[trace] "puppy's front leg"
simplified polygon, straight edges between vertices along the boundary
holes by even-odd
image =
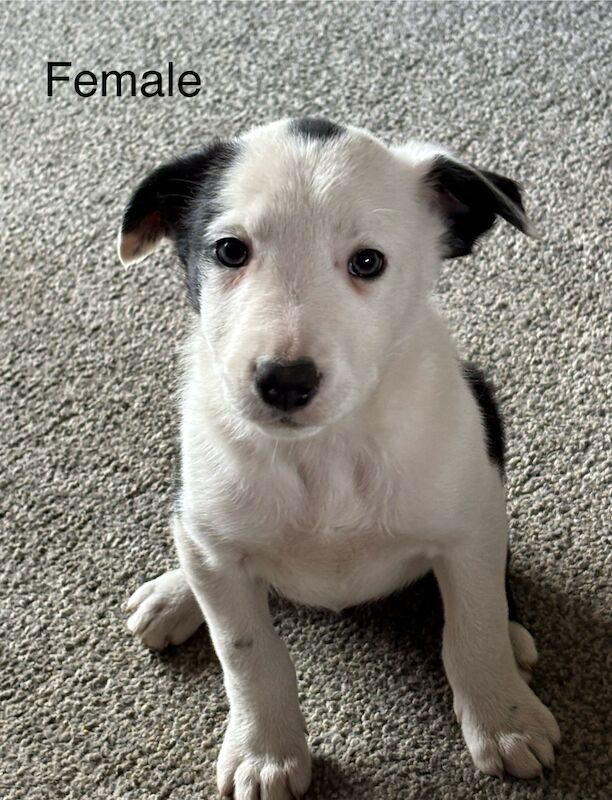
[[[255,581],[238,561],[232,566],[214,566],[198,546],[183,523],[178,518],[175,522],[175,540],[182,567],[207,621],[212,640],[224,671],[224,682],[230,705],[228,724],[217,766],[217,782],[221,795],[239,800],[283,800],[302,796],[309,785],[311,767],[303,717],[299,708],[295,673],[288,651],[274,629],[268,606],[268,587],[263,582]]]
[[[560,742],[559,728],[553,716],[521,678],[514,656],[509,634],[508,615],[504,584],[506,536],[488,533],[477,536],[437,560],[434,569],[443,597],[445,613],[445,624],[443,640],[443,660],[454,697],[454,708],[466,742],[476,766],[486,773],[502,775],[504,770],[518,777],[527,778],[539,776],[543,766],[550,767],[554,760],[553,746]]]

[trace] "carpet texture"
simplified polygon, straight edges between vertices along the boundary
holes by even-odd
[[[0,245],[1,451],[1,798],[118,798],[122,800],[214,798],[214,763],[227,714],[220,669],[204,629],[185,645],[158,656],[145,651],[126,631],[121,605],[134,588],[175,563],[167,522],[172,507],[177,421],[175,402],[178,344],[190,318],[179,269],[169,247],[127,272],[114,254],[117,225],[129,192],[151,167],[216,135],[231,134],[276,117],[314,112],[367,127],[390,142],[415,137],[442,142],[478,165],[519,179],[541,239],[534,242],[501,225],[472,257],[445,263],[437,295],[464,354],[485,367],[497,386],[508,428],[508,487],[515,595],[542,654],[534,687],[557,716],[564,735],[556,769],[540,782],[503,781],[475,773],[456,724],[440,660],[440,607],[431,586],[419,586],[383,603],[336,615],[275,603],[276,620],[294,658],[315,760],[312,800],[456,800],[460,798],[602,798],[610,796],[610,411],[611,397],[609,100],[612,29],[610,4],[252,3],[244,4],[96,3],[2,4]],[[46,97],[46,60],[72,61],[76,69],[162,69],[168,60],[201,73],[203,88],[198,98],[79,98],[67,83]]]

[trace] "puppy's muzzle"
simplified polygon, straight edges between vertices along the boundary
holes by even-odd
[[[301,358],[294,361],[288,362],[269,360],[261,362],[257,367],[255,375],[255,383],[261,399],[268,405],[286,412],[291,412],[307,405],[316,394],[320,381],[320,376],[313,361],[308,358]]]

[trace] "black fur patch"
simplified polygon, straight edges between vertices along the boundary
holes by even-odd
[[[498,409],[492,385],[486,380],[482,371],[476,366],[469,362],[462,362],[462,368],[463,374],[479,406],[484,428],[489,458],[497,465],[502,473],[504,469],[505,453],[505,439],[503,425]]]
[[[201,242],[201,234],[205,226],[219,210],[216,201],[220,181],[223,173],[234,160],[239,150],[237,142],[216,140],[201,150],[159,167],[143,180],[134,193],[124,213],[122,228],[122,233],[129,233],[144,225],[150,228],[150,233],[145,229],[143,234],[155,239],[161,236],[167,236],[174,240],[179,257],[185,269],[189,298],[194,309],[198,312],[201,281],[196,258]]]
[[[517,184],[509,179],[491,172],[481,171],[442,156],[437,156],[425,180],[435,190],[437,210],[446,221],[447,231],[443,241],[443,256],[448,259],[471,254],[475,241],[493,226],[498,215],[502,217],[512,225],[523,232],[527,231],[525,211],[520,190]]]
[[[502,419],[495,399],[493,387],[486,379],[482,371],[475,364],[468,362],[462,362],[462,368],[464,376],[478,404],[483,422],[486,438],[487,450],[489,457],[498,467],[502,475],[504,470],[505,454],[505,439]],[[509,572],[510,562],[510,552],[508,548],[505,571],[505,586],[508,608],[508,616],[511,621],[519,621],[517,607],[510,584]]]
[[[296,118],[291,121],[289,128],[290,132],[294,135],[309,139],[326,140],[337,138],[341,136],[346,132],[345,128],[323,117],[304,116],[306,117]]]

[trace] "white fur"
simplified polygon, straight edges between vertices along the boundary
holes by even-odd
[[[551,763],[559,734],[553,718],[522,679],[536,660],[535,645],[524,628],[509,628],[504,582],[507,529],[504,492],[497,469],[487,457],[480,412],[463,377],[453,342],[429,298],[439,265],[438,242],[443,225],[433,211],[423,177],[437,149],[415,146],[391,150],[361,130],[325,144],[296,140],[283,121],[247,134],[243,153],[224,180],[221,201],[226,210],[207,233],[209,241],[233,234],[249,242],[253,256],[243,275],[208,269],[201,298],[202,313],[185,349],[185,378],[181,407],[183,484],[180,515],[175,518],[175,539],[182,569],[145,585],[131,600],[130,628],[153,648],[185,639],[205,617],[224,671],[231,712],[218,769],[219,790],[238,799],[298,797],[308,788],[310,761],[291,660],[272,625],[266,600],[269,586],[302,603],[337,609],[386,595],[433,567],[445,602],[444,661],[466,742],[479,769],[531,778]],[[253,386],[254,366],[263,358],[312,357],[324,376],[314,401],[293,415],[299,427],[289,426],[259,400]],[[358,286],[345,270],[348,259],[358,247],[374,247],[385,253],[389,264],[382,278]]]

